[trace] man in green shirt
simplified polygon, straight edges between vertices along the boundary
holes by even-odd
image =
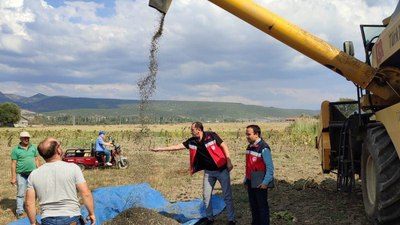
[[[20,132],[20,142],[17,146],[12,149],[11,156],[11,179],[10,183],[17,187],[16,205],[17,204],[16,210],[16,214],[18,218],[23,216],[24,210],[24,202],[25,194],[27,187],[27,180],[31,172],[35,169],[41,165],[38,158],[38,152],[36,146],[30,143],[30,135],[27,131]]]

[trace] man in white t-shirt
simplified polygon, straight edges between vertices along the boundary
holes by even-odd
[[[80,206],[77,194],[78,190],[82,198],[83,202],[89,213],[86,219],[89,220],[91,225],[95,224],[96,220],[94,212],[94,204],[92,195],[90,190],[79,167],[75,164],[62,161],[63,151],[59,142],[53,138],[47,138],[38,145],[38,151],[41,156],[47,162],[37,169],[31,172],[28,181],[25,204],[29,220],[32,225],[36,225],[36,206],[35,202],[37,197],[41,211],[41,225],[48,225],[50,224],[55,225],[68,224],[85,225],[81,219]]]

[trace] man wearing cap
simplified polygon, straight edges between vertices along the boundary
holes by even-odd
[[[111,150],[107,149],[106,146],[108,146],[112,147],[114,145],[110,142],[106,142],[104,141],[105,137],[105,133],[104,131],[100,131],[98,136],[96,140],[95,146],[95,150],[98,152],[104,152],[104,153],[106,156],[106,160],[105,165],[110,166],[112,166],[111,162],[110,164],[111,156]]]
[[[11,179],[10,183],[15,186],[17,186],[17,191],[16,202],[17,206],[16,209],[16,213],[17,217],[23,216],[24,210],[24,206],[25,194],[27,187],[27,181],[28,177],[33,170],[40,166],[39,158],[37,157],[38,153],[36,146],[30,143],[30,133],[24,131],[20,133],[20,142],[17,146],[12,149],[11,156]]]

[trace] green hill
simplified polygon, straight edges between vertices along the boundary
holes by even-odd
[[[198,120],[201,121],[236,121],[259,120],[272,120],[283,119],[289,117],[298,117],[302,115],[316,116],[319,112],[315,110],[291,109],[285,109],[242,104],[240,103],[212,102],[176,101],[151,101],[146,107],[144,113],[146,121],[163,123],[170,122],[182,122]],[[85,121],[109,121],[125,123],[126,122],[139,122],[139,103],[135,104],[122,104],[115,108],[79,109],[48,112],[43,114],[54,117],[73,117],[77,123]]]
[[[149,101],[145,108],[144,114],[144,120],[140,118],[140,100],[105,99],[77,97],[57,96],[47,96],[40,93],[30,97],[25,97],[12,94],[4,94],[0,92],[0,103],[7,102],[13,102],[23,109],[38,113],[43,116],[37,117],[38,123],[53,123],[57,124],[62,123],[69,124],[73,123],[80,124],[87,124],[108,123],[112,124],[121,123],[129,123],[150,122],[162,123],[175,122],[184,122],[197,120],[202,121],[237,121],[260,120],[274,120],[305,115],[313,116],[320,113],[316,110],[292,109],[287,109],[249,105],[239,103],[217,102],[181,101],[163,101],[159,100]]]

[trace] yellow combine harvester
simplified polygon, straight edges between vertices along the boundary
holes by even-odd
[[[332,102],[324,101],[321,106],[321,126],[320,133],[316,140],[316,145],[320,152],[322,170],[326,173],[337,171],[337,190],[350,192],[354,186],[356,173],[361,176],[363,197],[366,214],[374,224],[393,225],[400,224],[400,56],[400,2],[391,16],[383,20],[383,25],[360,25],[366,57],[366,62],[354,58],[354,51],[352,42],[345,42],[343,51],[292,24],[286,20],[258,5],[251,0],[208,0],[255,27],[339,74],[356,85],[358,92],[357,101],[345,102]],[[148,4],[163,13],[167,12],[172,0],[150,0]]]

